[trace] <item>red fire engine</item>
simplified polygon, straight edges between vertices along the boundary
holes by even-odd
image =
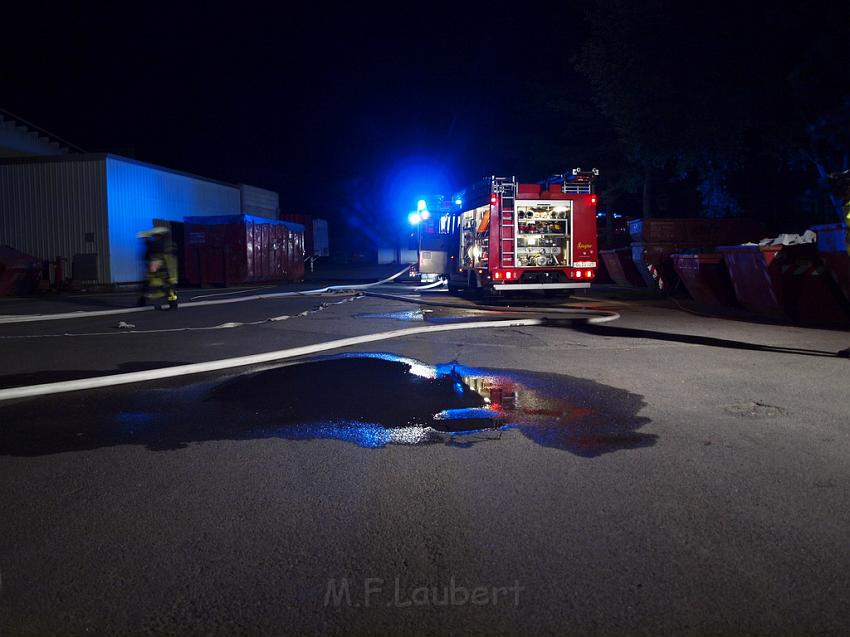
[[[554,295],[569,295],[573,289],[589,287],[594,278],[597,265],[596,200],[594,182],[599,170],[585,171],[578,168],[540,183],[517,183],[515,178],[492,177],[477,186],[455,195],[450,202],[442,202],[420,229],[419,273],[438,274],[447,278],[450,292],[457,293],[463,290],[481,290],[498,294],[535,290]]]

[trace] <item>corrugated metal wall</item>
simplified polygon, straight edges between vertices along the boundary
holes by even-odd
[[[260,216],[272,219],[278,219],[279,215],[279,193],[245,184],[240,184],[240,188],[242,197],[241,209],[242,213],[247,214]]]
[[[239,214],[241,203],[240,188],[221,183],[206,180],[117,157],[109,156],[106,161],[106,177],[108,185],[108,213],[111,273],[113,282],[139,281],[142,277],[141,249],[135,233],[152,226],[153,218],[181,222],[185,216],[199,216]]]
[[[96,252],[98,256],[98,273],[101,281],[109,281],[109,250],[106,208],[106,173],[104,157],[72,159],[65,157],[57,161],[27,161],[23,160],[0,163],[0,244],[6,244],[42,259],[53,259],[57,256],[67,257],[69,267],[72,254]],[[85,241],[88,233],[94,242]]]

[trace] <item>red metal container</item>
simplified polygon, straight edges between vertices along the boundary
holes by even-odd
[[[850,255],[846,253],[826,253],[819,255],[829,274],[833,279],[846,300],[850,303]]]
[[[708,254],[680,254],[672,255],[675,270],[691,297],[700,304],[714,306],[719,305],[733,307],[737,305],[734,289],[722,255],[714,253]]]
[[[803,325],[846,326],[850,320],[846,299],[842,298],[839,289],[826,273],[824,263],[819,257],[814,243],[789,246],[735,246],[718,248],[724,255],[738,300],[743,306],[757,314],[776,319],[791,319]]]
[[[646,284],[632,259],[632,249],[627,247],[613,250],[606,250],[599,253],[603,260],[609,275],[614,282],[618,285],[629,287],[645,287]]]
[[[304,269],[304,229],[300,224],[246,215],[229,215],[206,217],[185,217],[184,244],[186,279],[190,284],[201,285],[211,284],[232,285],[263,281],[299,281],[303,279]]]
[[[667,293],[674,289],[679,280],[673,264],[672,255],[681,251],[686,247],[678,244],[656,243],[632,243],[632,259],[638,271],[642,277],[647,287],[654,290]]]
[[[0,247],[0,296],[28,294],[36,288],[41,277],[42,261],[6,245]]]
[[[781,293],[782,288],[778,270],[769,268],[781,246],[760,248],[756,245],[718,247],[718,251],[723,254],[733,285],[736,297],[742,306],[754,313],[779,320],[787,318],[783,309]]]
[[[786,313],[795,321],[803,325],[838,327],[850,327],[850,305],[830,276],[822,259],[817,255],[816,246],[812,244],[798,246],[790,246],[781,252],[775,261],[781,269]]]
[[[308,215],[289,213],[281,213],[279,219],[302,225],[304,229],[304,250],[306,256],[314,256],[315,249],[314,234],[313,220],[312,216]]]

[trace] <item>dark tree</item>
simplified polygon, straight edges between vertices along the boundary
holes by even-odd
[[[754,161],[776,161],[776,170],[807,159],[821,177],[846,165],[848,146],[848,44],[850,40],[850,12],[845,4],[787,3],[764,5],[753,3],[681,3],[665,0],[632,3],[625,0],[594,0],[587,12],[588,37],[575,60],[577,69],[591,82],[595,104],[612,125],[631,165],[640,167],[643,184],[643,215],[652,216],[654,207],[653,186],[662,179],[687,178],[695,181],[705,215],[718,216],[739,213],[741,192],[733,183],[757,190],[758,186],[735,176]],[[789,196],[800,194],[789,185]]]

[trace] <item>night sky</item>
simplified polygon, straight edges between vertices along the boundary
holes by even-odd
[[[282,209],[368,225],[373,218],[403,219],[421,195],[451,191],[489,174],[514,174],[531,181],[584,162],[598,163],[606,175],[625,174],[635,149],[618,147],[616,122],[599,114],[588,77],[576,70],[575,55],[598,35],[585,10],[593,4],[597,16],[624,2],[600,0],[584,3],[559,3],[557,10],[525,4],[466,7],[408,3],[395,9],[341,8],[327,4],[259,9],[231,2],[226,8],[160,6],[148,3],[112,3],[80,10],[70,4],[27,4],[27,16],[4,7],[0,106],[90,151],[108,151],[221,180],[247,183],[279,191]],[[631,36],[654,45],[661,69],[687,54],[709,67],[691,69],[689,60],[668,71],[678,77],[647,78],[659,86],[658,106],[665,106],[664,90],[672,85],[699,107],[702,92],[722,97],[765,79],[787,77],[785,66],[815,50],[820,8],[799,2],[795,14],[773,4],[704,3],[694,12],[678,3],[652,0],[654,15],[647,24],[635,23]],[[619,206],[639,205],[640,187],[627,183]],[[664,169],[670,183],[685,173],[672,158]],[[776,95],[764,93],[749,100],[777,104]],[[738,105],[732,102],[722,117],[738,118]],[[616,50],[619,25],[614,25],[608,46]],[[742,55],[762,66],[738,67]],[[832,28],[847,11],[825,18]],[[751,73],[755,81],[740,82],[741,72]],[[759,200],[743,191],[740,201]],[[560,108],[551,109],[550,98],[560,100]],[[792,108],[776,117],[795,117]],[[668,6],[678,12],[670,22]],[[765,17],[759,7],[773,7]]]
[[[497,33],[513,39],[521,21],[482,11],[430,13],[426,10],[388,12],[324,7],[316,10],[154,10],[145,5],[114,4],[103,10],[49,9],[50,20],[40,19],[3,42],[4,73],[2,107],[91,151],[109,151],[227,181],[244,182],[280,191],[282,209],[330,215],[338,196],[356,199],[385,213],[419,195],[452,188],[504,168],[491,152],[490,140],[501,127],[522,125],[511,112],[512,88],[527,79],[573,73],[568,61],[577,41],[557,36],[554,23],[531,17],[516,47],[493,47]]]

